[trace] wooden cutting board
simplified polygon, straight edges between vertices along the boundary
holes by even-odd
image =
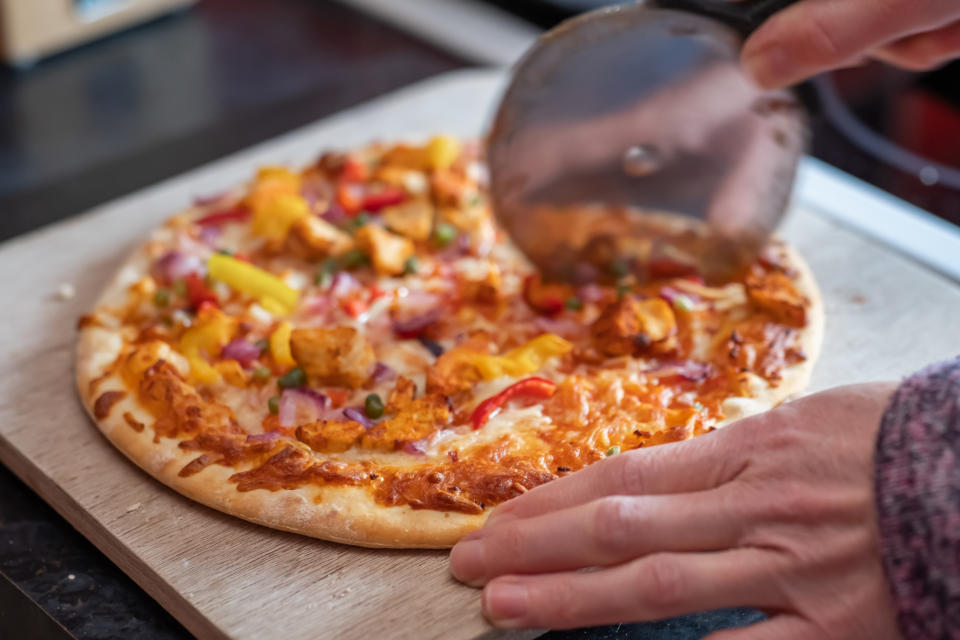
[[[479,134],[503,77],[497,72],[463,72],[441,77],[300,130],[67,221],[0,245],[3,372],[0,390],[0,459],[45,499],[195,634],[201,637],[264,638],[473,638],[494,634],[479,615],[478,593],[450,580],[443,552],[365,550],[330,544],[258,527],[190,502],[146,476],[112,448],[83,413],[73,386],[73,348],[76,318],[87,309],[120,261],[154,226],[199,195],[214,193],[247,179],[259,164],[309,162],[322,149],[440,131],[464,135]],[[829,222],[815,211],[795,210],[783,233],[808,258],[823,288],[827,311],[826,345],[812,383],[814,390],[849,382],[894,378],[960,351],[960,286]],[[76,287],[76,297],[64,301],[56,293],[65,282]]]

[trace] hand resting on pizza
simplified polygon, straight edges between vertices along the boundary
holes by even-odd
[[[869,56],[910,70],[926,70],[935,68],[960,55],[960,2],[954,0],[803,0],[776,15],[755,33],[746,44],[743,53],[744,65],[759,84],[771,88],[794,84],[823,71],[858,64]]]
[[[495,509],[485,527],[467,536],[451,552],[451,572],[462,581],[483,588],[483,613],[497,626],[511,628],[567,628],[657,619],[725,607],[748,606],[767,612],[769,620],[749,628],[716,633],[710,640],[857,638],[939,638],[960,632],[950,613],[949,585],[960,576],[960,535],[957,531],[957,499],[960,495],[960,358],[907,380],[890,400],[896,386],[882,383],[841,388],[808,396],[694,440],[626,453],[534,490]]]

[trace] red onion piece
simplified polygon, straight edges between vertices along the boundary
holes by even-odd
[[[247,435],[246,440],[247,444],[266,443],[271,443],[277,440],[283,436],[283,432],[275,429],[274,431],[270,431],[259,434],[253,434]]]
[[[198,196],[194,198],[194,205],[200,207],[207,207],[217,203],[224,199],[229,193],[225,191],[207,196]]]
[[[322,219],[337,226],[341,226],[350,220],[350,218],[341,206],[337,204],[332,204],[321,216]]]
[[[406,318],[394,318],[392,323],[393,329],[397,336],[403,338],[413,338],[418,336],[430,326],[438,321],[443,316],[443,310],[437,306],[421,314]]]
[[[200,241],[209,246],[213,246],[222,233],[220,228],[216,226],[205,226],[200,229]]]
[[[666,363],[652,369],[645,371],[644,374],[656,378],[661,379],[675,376],[691,382],[700,382],[709,377],[712,371],[712,367],[708,364],[689,361]]]
[[[197,256],[176,251],[161,256],[150,268],[151,275],[161,284],[168,285],[177,280],[184,278],[192,272],[202,276],[204,272],[204,261]]]
[[[397,376],[397,372],[387,365],[381,362],[376,362],[372,376],[373,382],[377,383],[389,381],[395,379]]]
[[[311,209],[318,205],[325,206],[329,203],[333,196],[333,187],[325,178],[313,176],[304,180],[301,187],[301,195],[307,202]]]
[[[351,274],[345,271],[340,271],[335,275],[331,285],[330,294],[333,298],[342,298],[362,288],[362,284]]]
[[[426,455],[427,443],[425,439],[420,439],[422,440],[408,441],[403,445],[402,450],[406,453],[413,455],[424,456]]]
[[[369,430],[371,428],[376,424],[366,416],[363,409],[359,407],[351,407],[343,410],[343,416],[348,420],[359,423]]]
[[[321,412],[326,409],[328,400],[326,396],[310,389],[301,387],[294,389],[286,389],[281,396],[278,413],[278,424],[283,427],[292,427],[302,424],[313,422],[319,419]]]
[[[660,297],[672,305],[675,303],[678,298],[683,297],[687,298],[687,299],[695,302],[700,299],[696,294],[683,292],[673,287],[665,286],[660,289]]]
[[[545,316],[537,316],[534,321],[535,326],[542,332],[560,335],[561,337],[578,335],[583,329],[583,325],[571,319],[561,317],[557,318]]]
[[[607,291],[601,286],[594,284],[587,284],[578,288],[577,292],[577,296],[583,303],[591,303],[600,302],[606,299],[607,295]]]
[[[255,345],[241,338],[236,338],[227,344],[222,351],[220,356],[224,359],[233,360],[237,361],[240,365],[246,368],[261,355],[261,349]]]

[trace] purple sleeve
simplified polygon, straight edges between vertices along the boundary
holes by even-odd
[[[960,362],[960,358],[925,370],[907,379],[896,391],[883,417],[878,438],[876,485],[879,527],[885,568],[894,598],[900,629],[904,636],[913,640],[960,638]]]

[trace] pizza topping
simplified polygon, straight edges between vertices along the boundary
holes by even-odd
[[[377,273],[384,275],[401,275],[404,271],[407,260],[414,254],[415,249],[413,243],[407,238],[392,233],[381,227],[374,225],[366,225],[356,233],[356,240],[359,248],[369,256]]]
[[[203,355],[214,359],[221,354],[221,349],[230,341],[230,337],[233,332],[235,321],[217,309],[213,308],[204,308],[198,312],[196,324],[184,333],[180,341],[180,351],[187,359],[190,365],[190,374],[192,379],[199,383],[212,384],[221,381],[221,373],[207,362]]]
[[[326,409],[329,403],[327,397],[317,392],[300,385],[294,388],[286,388],[281,395],[278,407],[278,425],[287,428],[294,427],[298,425],[315,421],[320,417],[320,413]]]
[[[284,321],[279,324],[269,337],[269,348],[274,361],[277,366],[285,369],[293,367],[297,364],[293,357],[291,350],[291,345],[292,325],[288,322]]]
[[[211,307],[217,307],[219,303],[217,296],[206,284],[202,277],[195,273],[189,273],[183,280],[179,280],[174,284],[184,283],[186,291],[186,296],[190,308],[195,311],[201,310],[204,306]]]
[[[544,334],[500,356],[495,356],[481,350],[481,344],[486,341],[481,337],[454,348],[440,356],[428,373],[427,388],[443,393],[451,394],[467,390],[480,380],[491,380],[503,377],[518,377],[532,373],[540,369],[551,359],[569,353],[573,347],[571,343],[554,334]]]
[[[163,255],[150,266],[150,274],[159,284],[168,286],[192,274],[203,274],[205,265],[202,259],[195,255],[179,251],[172,251]]]
[[[236,338],[223,347],[221,357],[226,360],[234,360],[244,367],[248,367],[261,355],[262,351],[260,347],[242,338]]]
[[[297,427],[295,434],[297,439],[306,444],[314,451],[340,453],[347,451],[355,445],[367,430],[366,426],[360,422],[348,419],[347,421],[322,420]]]
[[[277,384],[280,389],[292,389],[304,386],[308,380],[305,373],[301,368],[294,368],[285,375],[278,379]]]
[[[665,341],[677,332],[676,320],[669,305],[662,298],[641,300],[633,296],[627,296],[608,306],[590,328],[594,346],[603,354],[610,357],[637,355],[646,351],[653,345]]]
[[[292,225],[290,232],[286,239],[285,247],[290,254],[309,261],[318,261],[328,258],[342,255],[354,247],[354,241],[349,234],[342,231],[332,224],[320,218],[311,216],[299,220]]]
[[[297,329],[292,332],[290,341],[293,357],[312,382],[321,385],[332,385],[358,388],[370,377],[376,360],[373,350],[365,339],[356,329],[349,327],[338,327],[333,329]]]
[[[382,400],[379,395],[374,393],[367,396],[364,404],[366,416],[371,419],[378,419],[383,416],[385,408]]]
[[[403,448],[405,443],[420,440],[429,436],[449,423],[453,415],[447,398],[439,394],[430,393],[409,403],[394,415],[377,424],[364,435],[361,442],[362,448],[384,451],[394,451]]]
[[[386,208],[382,214],[384,222],[389,229],[416,242],[423,242],[429,239],[432,230],[434,215],[434,209],[430,201],[425,198],[417,198],[400,205]]]
[[[279,278],[247,262],[221,254],[214,254],[208,261],[208,268],[211,279],[223,282],[238,291],[257,299],[263,307],[269,310],[278,309],[285,313],[291,313],[296,307],[299,296],[298,292]]]
[[[531,308],[540,313],[547,315],[556,315],[564,311],[566,301],[574,296],[573,288],[564,283],[548,283],[543,281],[539,275],[531,275],[524,280],[523,299]]]
[[[233,208],[213,213],[196,220],[195,224],[204,227],[215,227],[229,223],[240,223],[247,222],[251,216],[250,210],[243,206],[237,206]]]
[[[526,398],[546,399],[552,397],[558,388],[555,382],[542,378],[535,377],[523,380],[508,387],[498,394],[480,403],[473,412],[471,418],[471,423],[474,430],[482,428],[494,414],[500,410],[510,399],[519,397]]]
[[[751,302],[758,308],[768,313],[779,322],[795,328],[801,328],[807,325],[806,308],[807,302],[787,275],[778,272],[770,273],[764,273],[753,269],[747,276],[745,283],[747,294]]]

